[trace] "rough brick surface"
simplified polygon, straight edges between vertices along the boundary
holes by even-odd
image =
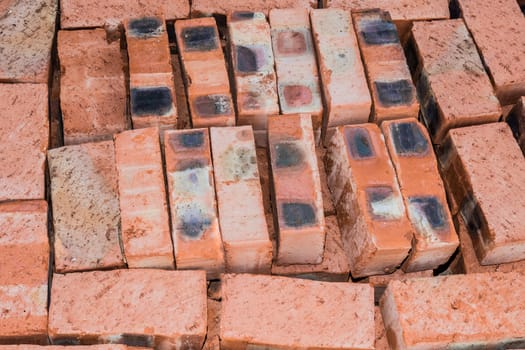
[[[359,282],[367,283],[374,288],[374,299],[376,304],[378,304],[386,288],[391,281],[397,280],[402,281],[413,278],[428,277],[433,277],[433,270],[429,270],[414,272],[407,273],[400,269],[399,269],[394,272],[390,274],[384,275],[377,275],[368,277],[361,280]]]
[[[0,161],[2,165],[0,169],[0,201],[20,199],[43,199],[45,195],[45,159],[49,140],[49,131],[47,89],[46,84],[0,84],[0,100],[2,104],[0,111],[0,117],[2,121],[0,125],[0,145],[3,149],[0,153]]]
[[[143,270],[114,270],[67,274],[65,275],[54,274],[49,315],[49,336],[54,344],[73,342],[78,344],[117,343],[143,347],[153,347],[171,349],[200,349],[204,341],[207,325],[205,272],[201,271],[181,271]]]
[[[374,307],[375,327],[375,350],[389,350],[391,349],[388,343],[388,338],[387,340],[386,332],[382,318],[381,312],[379,307]]]
[[[267,16],[271,9],[303,8],[317,8],[317,1],[313,0],[258,0],[250,2],[247,2],[243,0],[226,0],[218,2],[213,0],[193,0],[191,11],[192,17],[206,16],[210,16],[214,14],[219,14],[226,15],[231,11],[239,11],[262,12]]]
[[[113,140],[96,143],[91,143],[54,149],[48,152],[48,158],[51,181],[51,194],[53,214],[55,257],[55,271],[60,272],[67,272],[103,268],[121,267],[125,264],[119,245],[120,223],[120,215]]]
[[[264,347],[275,349],[305,348],[328,349],[374,349],[374,317],[372,289],[366,284],[334,283],[301,280],[283,277],[252,275],[223,275],[221,327],[221,349],[246,349]]]

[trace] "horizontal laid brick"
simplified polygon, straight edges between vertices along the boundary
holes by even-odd
[[[391,281],[402,281],[413,278],[429,277],[433,277],[433,270],[428,270],[413,272],[405,272],[401,269],[398,269],[394,272],[389,274],[379,275],[370,276],[359,281],[360,282],[367,283],[374,288],[374,300],[376,304],[378,304],[386,288]]]
[[[247,3],[245,0],[224,0],[219,2],[211,0],[192,0],[191,13],[192,17],[209,16],[216,14],[222,15],[226,15],[231,12],[238,11],[249,12],[262,12],[267,16],[271,9],[303,8],[307,9],[312,8],[317,8],[317,1],[313,0],[259,0]]]

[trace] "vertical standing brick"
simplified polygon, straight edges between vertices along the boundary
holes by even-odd
[[[525,155],[525,95],[518,102],[511,111],[509,115],[506,120],[510,127],[522,150]]]
[[[0,112],[0,145],[2,150],[0,154],[0,201],[20,199],[43,199],[45,195],[45,160],[49,139],[48,102],[47,86],[43,84],[0,84],[0,99],[1,103]]]
[[[440,143],[449,129],[464,126],[498,121],[501,114],[501,108],[483,66],[475,45],[466,27],[461,19],[427,22],[417,22],[413,24],[411,44],[418,65],[416,69],[418,94],[421,102],[421,112],[422,118],[428,128],[435,143]]]
[[[235,97],[237,109],[237,123],[241,125],[252,125],[254,129],[265,130],[268,116],[279,114],[279,109],[276,84],[276,76],[274,68],[274,59],[269,25],[264,14],[260,12],[249,12],[241,11],[228,14],[228,26],[230,55],[232,59],[232,68],[235,86]]]
[[[228,74],[226,69],[224,55],[222,50],[216,23],[214,18],[197,18],[188,20],[180,20],[175,23],[175,29],[179,51],[184,71],[188,98],[193,127],[226,126],[231,126],[235,124],[235,112],[230,91]]]
[[[169,226],[169,217],[167,207],[163,167],[158,128],[137,129],[115,135],[115,155],[118,180],[122,240],[125,257],[129,268],[174,268],[173,250]]]
[[[450,131],[442,149],[441,162],[445,181],[469,230],[479,260],[482,265],[506,263],[525,259],[525,224],[523,220],[525,213],[525,159],[507,123],[493,123],[483,125],[454,129]]]
[[[67,275],[54,274],[49,315],[49,335],[53,344],[79,344],[118,343],[132,346],[169,349],[201,349],[206,333],[207,320],[206,307],[206,286],[205,273],[201,271],[174,271],[150,270],[146,272],[139,270],[113,270],[66,274]]]
[[[126,39],[129,59],[130,83],[130,97],[132,124],[135,129],[144,127],[157,126],[164,128],[177,128],[177,112],[170,50],[164,17],[158,17],[144,17],[125,20]]]
[[[286,349],[374,349],[374,312],[372,289],[366,284],[334,283],[301,280],[283,277],[241,274],[237,275],[224,275],[222,289],[222,307],[220,336],[222,349],[242,349],[261,348]]]
[[[106,39],[106,33],[102,28],[93,30],[71,31],[58,31],[58,52],[61,68],[61,83],[60,98],[63,121],[64,141],[65,145],[112,139],[112,134],[129,128],[126,116],[126,96],[125,79],[119,41],[108,43]]]
[[[224,271],[224,255],[216,204],[209,134],[207,129],[194,129],[190,130],[165,131],[165,153],[171,215],[173,242],[175,250],[175,258],[178,269],[206,269],[209,279],[219,278],[220,273]]]
[[[48,286],[49,246],[47,232],[47,220],[48,210],[46,202],[42,200],[9,202],[0,204],[0,344],[21,342],[26,343],[47,343],[47,302]]]
[[[414,279],[402,282],[394,281],[389,285],[381,302],[381,309],[389,343],[393,349],[433,349],[480,348],[515,349],[522,348],[525,341],[525,321],[522,316],[525,311],[525,276],[514,273],[492,273],[490,274],[456,275],[441,277]]]
[[[392,162],[396,171],[397,177],[409,219],[412,225],[414,234],[410,255],[403,265],[403,270],[409,272],[433,269],[447,262],[458,246],[459,242],[448,206],[442,179],[438,171],[437,162],[431,143],[430,138],[424,126],[413,118],[400,120],[384,122],[381,126]]]
[[[369,85],[372,96],[373,106],[372,120],[379,124],[384,120],[418,116],[419,108],[416,93],[397,30],[388,13],[381,10],[367,10],[353,14],[354,25],[365,66]]]
[[[211,16],[215,14],[226,15],[231,12],[241,11],[262,12],[267,17],[270,10],[280,8],[280,9],[295,8],[317,8],[318,1],[314,0],[259,0],[248,2],[241,0],[224,0],[219,2],[212,0],[192,0],[191,13],[192,17]]]
[[[239,127],[217,128],[210,129],[215,181],[220,225],[225,252],[226,272],[237,272],[269,273],[271,268],[272,254],[272,244],[269,237],[262,198],[261,186],[257,164],[255,147],[252,129],[249,125]]]
[[[273,184],[274,214],[276,218],[278,233],[278,254],[275,261],[280,265],[301,264],[318,264],[322,261],[326,234],[319,171],[315,149],[315,143],[310,114],[298,115],[276,116],[268,118],[268,132]]]
[[[525,71],[522,60],[518,59],[525,50],[525,19],[517,2],[513,0],[498,0],[487,2],[482,2],[470,0],[457,0],[463,18],[477,46],[487,70],[490,75],[498,97],[502,105],[514,104],[521,96],[525,96]]]
[[[270,21],[272,41],[278,82],[277,86],[281,110],[282,114],[307,113],[312,115],[313,127],[316,132],[321,129],[323,109],[321,95],[318,69],[316,61],[316,55],[313,43],[308,10],[303,8],[296,9],[274,9],[270,11]]]
[[[380,129],[374,124],[363,124],[354,126],[338,127],[329,144],[326,160],[329,187],[332,193],[343,238],[344,247],[350,261],[351,273],[354,278],[393,272],[406,258],[411,247],[412,227],[407,217],[403,200],[392,164]]]
[[[124,259],[121,252],[119,243],[120,227],[120,215],[117,182],[117,173],[115,165],[115,154],[113,141],[68,146],[47,151],[51,182],[51,194],[53,214],[55,258],[55,271],[60,272],[66,272],[106,268],[120,267],[124,266]]]
[[[325,113],[323,124],[325,135],[328,129],[339,125],[365,123],[369,120],[371,105],[371,99],[356,37],[354,30],[351,16],[349,11],[337,9],[319,9],[310,12],[313,36],[318,59],[325,104]],[[331,135],[327,136],[328,141]]]

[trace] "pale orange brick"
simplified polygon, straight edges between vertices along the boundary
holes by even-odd
[[[262,12],[267,16],[271,9],[303,8],[307,9],[312,8],[317,8],[318,1],[314,0],[259,0],[248,2],[241,0],[224,0],[219,2],[212,0],[193,0],[192,2],[191,13],[192,17],[209,16],[213,15],[213,14],[226,15],[231,11]]]
[[[398,281],[402,281],[413,278],[430,277],[434,275],[432,270],[427,270],[407,273],[400,269],[390,274],[383,275],[379,275],[371,276],[358,281],[360,282],[367,283],[374,288],[374,300],[376,304],[378,304],[385,290],[390,282],[395,280]]]

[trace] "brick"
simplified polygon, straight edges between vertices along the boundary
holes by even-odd
[[[374,317],[372,289],[364,284],[335,283],[312,281],[282,277],[254,275],[223,275],[223,295],[221,321],[221,349],[246,349],[262,347],[276,349],[305,348],[328,349],[374,349]],[[320,332],[323,328],[330,332]]]
[[[269,150],[272,170],[274,211],[278,230],[278,254],[275,262],[280,265],[303,264],[320,264],[323,258],[324,244],[326,235],[321,190],[320,178],[315,149],[315,142],[310,115],[304,114],[268,117],[268,124]]]
[[[118,343],[133,346],[173,349],[200,349],[204,341],[207,325],[205,272],[201,271],[176,271],[148,270],[148,274],[140,270],[113,270],[66,274],[67,275],[54,274],[49,315],[49,336],[53,344],[75,344]]]
[[[71,31],[58,31],[58,53],[60,61],[61,77],[61,87],[60,96],[63,121],[64,141],[65,145],[76,144],[111,139],[113,134],[128,129],[128,122],[126,116],[126,94],[125,79],[119,41],[108,43],[106,39],[106,33],[102,28],[93,30]]]
[[[429,136],[424,126],[414,118],[383,122],[381,127],[392,162],[394,166],[409,220],[412,225],[414,236],[412,242],[412,247],[409,258],[403,263],[403,271],[410,272],[433,269],[446,263],[455,251],[459,243],[447,202],[443,182],[439,173],[436,159]]]
[[[374,300],[376,304],[378,304],[384,292],[388,285],[392,281],[404,281],[412,278],[431,277],[434,275],[433,270],[428,270],[413,272],[405,272],[399,269],[394,272],[390,274],[382,275],[377,275],[368,277],[361,280],[359,282],[367,283],[374,288]]]
[[[321,263],[317,264],[299,264],[284,266],[272,264],[272,275],[277,275],[288,276],[298,278],[335,282],[346,282],[349,278],[350,268],[346,254],[344,249],[340,230],[335,216],[325,217],[326,227],[326,240],[324,248],[323,259]]]
[[[377,9],[353,13],[353,21],[365,67],[372,98],[373,106],[372,121],[380,124],[383,120],[398,119],[408,117],[417,118],[419,109],[416,92],[401,44],[397,30],[388,13]]]
[[[47,220],[48,212],[47,203],[43,200],[33,200],[0,203],[0,344],[20,342],[45,344],[47,340],[47,302],[49,258],[49,247],[47,231]]]
[[[525,97],[524,95],[513,108],[506,119],[506,121],[509,125],[522,150],[525,155]]]
[[[120,226],[120,216],[116,166],[113,141],[102,142],[62,147],[48,151],[48,159],[51,182],[51,194],[53,214],[55,261],[55,272],[67,272],[105,268],[124,267],[124,260],[119,244]]]
[[[27,0],[20,1],[8,1],[0,6],[0,42],[2,42],[2,59],[0,63],[0,81],[31,83],[47,83],[50,77],[51,56],[55,27],[55,21],[57,14],[57,0],[43,0],[39,1]]]
[[[379,307],[374,307],[375,327],[375,350],[389,350],[391,349],[388,343],[388,340],[386,336],[386,332],[384,324],[382,319],[381,312]]]
[[[412,28],[412,39],[411,43],[417,63],[417,87],[421,108],[422,119],[428,127],[435,143],[440,143],[446,135],[447,131],[452,128],[498,121],[502,112],[498,100],[494,94],[490,80],[485,71],[473,40],[461,19],[426,22],[415,22]]]
[[[118,176],[118,184],[123,248],[128,267],[133,268],[163,268],[174,269],[173,249],[170,232],[161,152],[158,128],[144,128],[146,129],[131,130],[115,135],[115,157]]]
[[[214,18],[196,18],[187,20],[180,20],[175,23],[175,28],[177,43],[185,77],[189,107],[194,128],[216,126],[235,126],[235,112],[230,91],[229,80],[216,22]]]
[[[207,310],[208,318],[206,339],[202,350],[220,350],[220,340],[219,338],[220,324],[221,302],[208,298],[207,301]]]
[[[316,55],[314,47],[308,10],[303,8],[294,9],[271,9],[269,17],[276,70],[278,81],[277,87],[282,114],[307,113],[312,115],[313,130],[321,130],[323,110],[318,69],[316,61]]]
[[[269,236],[265,215],[259,173],[256,160],[256,153],[252,129],[249,125],[240,127],[214,128],[210,129],[216,191],[220,225],[225,252],[226,272],[237,272],[270,273],[272,256],[272,246]]]
[[[114,344],[102,344],[83,346],[73,345],[69,346],[58,345],[54,346],[50,345],[46,346],[34,345],[25,344],[21,345],[4,345],[0,346],[0,350],[70,350],[68,349],[77,350],[128,350],[126,349],[134,350],[132,349],[138,350],[136,347],[130,348],[124,345]]]
[[[389,343],[393,349],[433,349],[456,348],[522,348],[525,341],[525,324],[521,316],[525,310],[525,276],[513,273],[493,273],[489,274],[456,275],[440,277],[413,279],[401,282],[396,280],[390,283],[381,302],[381,309]]]
[[[190,130],[165,131],[165,152],[167,179],[171,212],[172,234],[175,251],[175,258],[178,269],[206,269],[209,279],[216,279],[224,270],[224,254],[218,218],[210,144],[209,133],[207,129],[194,129]]]
[[[120,24],[124,19],[131,18],[135,18],[153,15],[162,16],[167,20],[172,20],[189,17],[190,3],[186,0],[126,0],[114,0],[110,2],[101,2],[87,3],[81,0],[63,0],[60,2],[61,16],[61,28],[65,29],[78,28],[100,27],[109,25],[114,26]]]
[[[0,101],[2,101],[2,108],[0,108],[0,117],[2,121],[0,125],[0,144],[2,148],[0,155],[0,161],[2,165],[0,169],[0,201],[23,199],[43,199],[45,195],[45,158],[49,140],[48,101],[47,85],[43,84],[0,84]]]
[[[215,14],[226,15],[230,12],[238,11],[253,12],[263,12],[267,17],[271,9],[303,8],[307,9],[312,8],[317,8],[317,1],[313,0],[261,0],[253,1],[248,3],[242,0],[226,0],[218,2],[211,0],[193,0],[192,2],[191,13],[192,17],[211,16]]]
[[[477,46],[487,70],[490,75],[498,97],[502,105],[513,104],[521,97],[525,95],[525,71],[522,63],[518,58],[525,50],[525,19],[517,2],[512,0],[500,0],[482,3],[470,0],[457,0],[461,14]]]
[[[330,142],[327,152],[326,159],[328,182],[336,208],[338,220],[343,238],[344,247],[349,259],[352,277],[356,278],[393,272],[407,256],[411,247],[412,228],[407,216],[403,200],[392,164],[380,129],[374,124],[362,124],[354,126],[338,127]]]
[[[457,204],[461,215],[466,221],[479,261],[483,265],[501,264],[525,259],[525,224],[521,219],[525,213],[525,199],[522,195],[525,190],[525,159],[509,127],[506,123],[493,123],[483,125],[454,129],[450,131],[442,150],[441,161],[445,181]]]
[[[268,115],[279,115],[279,108],[276,84],[276,75],[274,67],[274,59],[269,25],[264,14],[260,12],[252,13],[242,11],[230,13],[227,18],[229,39],[229,47],[232,63],[235,97],[238,115],[237,120],[238,125],[252,125],[255,130],[266,130]]]
[[[145,127],[158,126],[164,129],[177,127],[177,111],[170,51],[167,32],[164,17],[149,17],[131,18],[124,22],[129,60],[130,88],[130,99],[132,123],[135,129]]]

